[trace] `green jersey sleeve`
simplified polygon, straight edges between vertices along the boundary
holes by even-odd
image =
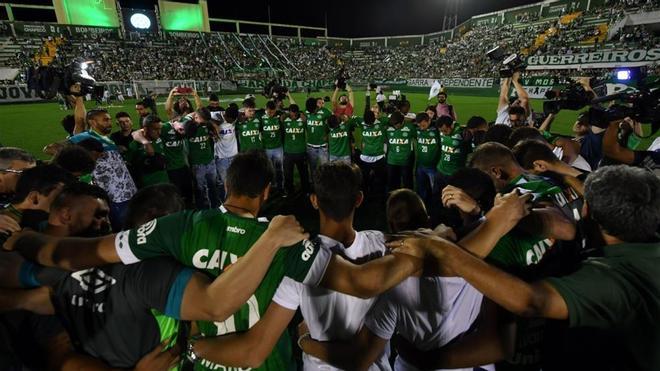
[[[185,230],[187,230],[192,222],[194,213],[193,211],[184,211],[155,219],[150,221],[137,228],[118,233],[115,238],[115,248],[118,255],[124,264],[132,264],[148,258],[160,256],[171,256],[180,261],[182,260],[180,247],[182,238]]]
[[[298,282],[311,286],[318,286],[322,279],[332,256],[332,252],[323,246],[318,237],[313,239],[304,241],[288,249],[285,257],[287,270],[285,275]]]

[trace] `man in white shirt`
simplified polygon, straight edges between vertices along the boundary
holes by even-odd
[[[227,175],[227,171],[234,157],[238,152],[235,124],[239,115],[237,107],[230,105],[224,113],[224,119],[221,115],[221,111],[212,112],[212,115],[216,121],[220,122],[218,129],[218,139],[216,139],[214,146],[214,154],[219,188],[218,193],[224,201],[225,196],[224,187]]]
[[[526,126],[532,126],[533,124],[528,94],[520,82],[520,72],[515,72],[511,78],[502,78],[501,83],[499,101],[497,112],[496,124],[502,124],[515,127]],[[509,91],[512,82],[517,94],[517,98],[510,103],[509,96]]]

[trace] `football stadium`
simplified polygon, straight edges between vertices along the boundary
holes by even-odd
[[[656,0],[512,0],[493,2],[466,0],[365,1],[354,3],[314,3],[291,0],[232,3],[203,0],[11,0],[0,4],[0,370],[6,370],[550,370],[660,370],[660,2]]]

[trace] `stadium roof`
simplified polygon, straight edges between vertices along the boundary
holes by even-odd
[[[475,15],[538,2],[527,0],[505,0],[493,1],[471,0],[414,0],[410,1],[388,0],[366,0],[352,1],[338,0],[332,1],[276,0],[228,1],[208,0],[209,17],[237,19],[251,21],[293,24],[321,27],[327,26],[330,35],[338,37],[358,37],[424,34],[442,30],[443,17],[456,15],[458,24]],[[120,0],[121,7],[152,8],[156,0]],[[197,0],[176,0],[182,2],[197,3]]]

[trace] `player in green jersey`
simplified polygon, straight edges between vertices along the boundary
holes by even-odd
[[[375,195],[383,195],[385,192],[386,179],[387,175],[385,153],[386,124],[376,117],[373,111],[369,110],[364,115],[363,120],[358,127],[361,132],[362,139],[360,148],[361,152],[358,163],[363,175],[363,191],[366,196]]]
[[[167,164],[167,172],[170,182],[176,186],[186,205],[192,205],[193,198],[192,189],[192,174],[188,162],[186,153],[187,151],[183,125],[177,121],[170,121],[163,124],[161,131],[161,137],[164,147],[163,152],[165,156]]]
[[[235,273],[247,280],[253,279],[257,269],[268,269],[261,283],[240,310],[222,323],[202,322],[198,323],[201,333],[210,336],[248,330],[263,316],[276,288],[285,275],[300,282],[314,286],[321,282],[327,288],[360,297],[372,297],[388,289],[422,267],[421,259],[402,254],[388,255],[372,264],[355,265],[326,249],[320,249],[315,242],[307,241],[276,253],[269,269],[266,264],[241,265],[243,272],[235,272],[251,247],[268,226],[267,221],[256,217],[269,194],[273,171],[268,159],[261,152],[248,152],[236,156],[229,169],[227,185],[228,197],[222,209],[199,211],[186,211],[154,220],[138,228],[99,239],[59,239],[31,233],[15,236],[4,247],[9,249],[16,248],[31,260],[35,259],[41,264],[69,269],[78,269],[118,262],[133,263],[152,257],[169,255],[187,266],[200,269],[213,276]],[[283,370],[292,366],[290,343],[285,333],[277,347],[259,370]],[[245,295],[244,284],[236,283],[235,287],[226,289],[227,300],[233,300],[237,294]],[[195,366],[199,369],[213,369],[219,366],[199,359]]]
[[[294,166],[297,168],[301,184],[302,192],[307,193],[310,191],[305,138],[305,125],[306,119],[304,115],[300,113],[298,105],[290,98],[291,103],[289,107],[288,114],[282,114],[281,119],[282,125],[284,129],[284,170],[285,196],[289,196],[294,194]]]
[[[436,165],[438,161],[439,151],[439,134],[436,128],[430,125],[432,119],[427,112],[435,112],[428,110],[417,115],[416,120],[418,127],[416,128],[415,145],[416,171],[416,179],[417,193],[424,202],[429,210],[431,210],[431,196],[434,191],[434,184],[436,173]]]
[[[133,133],[134,140],[130,143],[125,157],[127,161],[131,166],[133,174],[137,181],[138,187],[143,187],[155,184],[164,183],[169,183],[169,179],[166,170],[166,158],[164,154],[164,148],[161,136],[162,122],[156,115],[149,115],[143,121],[143,128]]]
[[[263,145],[268,157],[276,171],[275,183],[274,183],[276,192],[284,190],[283,181],[283,162],[284,158],[283,145],[283,128],[280,121],[280,117],[277,113],[277,106],[275,101],[271,100],[266,103],[265,113],[261,118],[261,129],[263,140]]]
[[[215,208],[219,206],[218,186],[217,173],[214,160],[214,144],[212,136],[213,132],[212,126],[210,123],[211,115],[207,108],[201,108],[196,111],[181,118],[180,122],[183,126],[186,134],[188,151],[189,162],[192,168],[196,186],[195,202],[198,209]]]
[[[353,138],[352,134],[355,126],[355,122],[359,119],[355,116],[350,117],[344,114],[340,116],[333,115],[328,118],[329,138],[329,161],[341,161],[348,164],[351,164],[351,156],[353,152]]]
[[[440,142],[440,159],[437,165],[438,175],[445,177],[450,176],[459,169],[465,167],[469,150],[470,150],[469,141],[463,129],[459,124],[454,122],[452,118],[448,116],[442,116],[438,118],[437,125],[441,135]]]
[[[416,129],[413,124],[404,123],[404,116],[399,112],[394,112],[390,117],[390,126],[386,129],[387,145],[387,160],[388,190],[391,191],[398,189],[402,186],[409,189],[413,189],[413,173],[412,169],[414,160],[413,153],[413,144],[416,133]]]
[[[256,113],[254,100],[249,99],[244,102],[244,120],[236,126],[236,131],[238,134],[238,139],[240,152],[246,152],[253,149],[262,150],[263,146],[261,135],[261,122],[255,115]]]
[[[327,119],[333,114],[323,107],[320,109],[318,105],[319,99],[315,98],[308,98],[306,102],[306,110],[305,112],[306,122],[307,156],[310,168],[310,172],[313,179],[317,166],[328,161],[328,135]]]

